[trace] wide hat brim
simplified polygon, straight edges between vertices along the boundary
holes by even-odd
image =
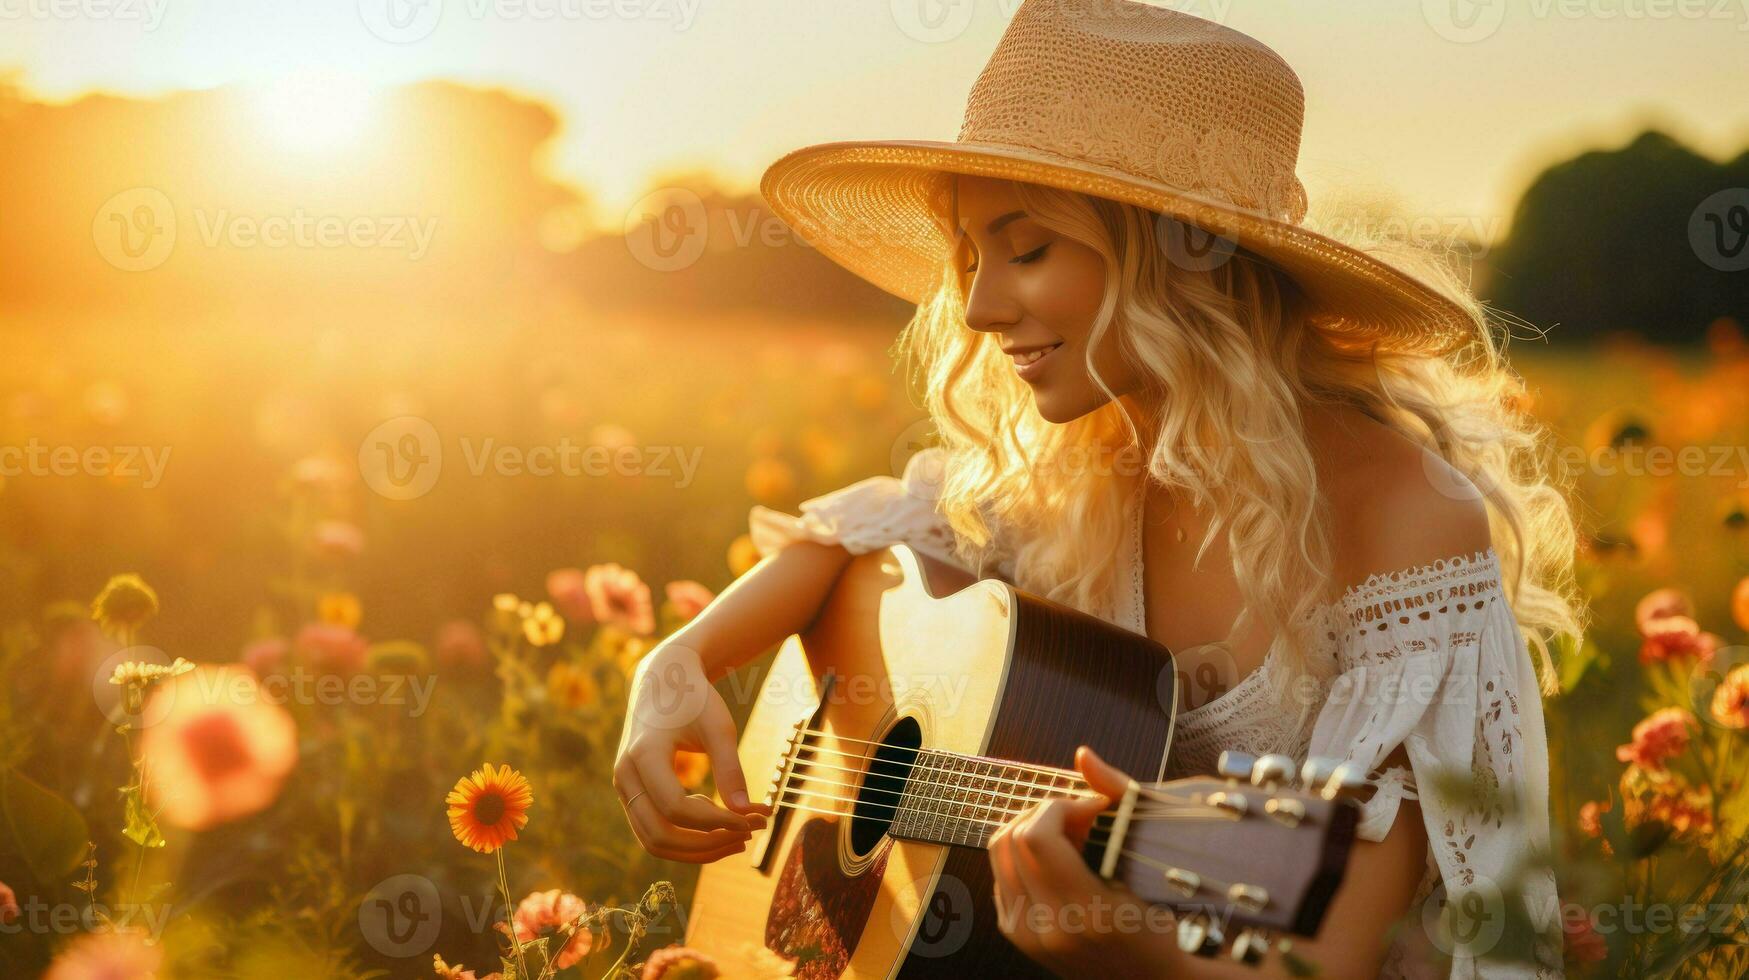
[[[1262,257],[1292,277],[1308,297],[1315,323],[1343,346],[1383,348],[1429,354],[1450,353],[1474,339],[1477,325],[1467,310],[1427,283],[1368,254],[1302,226],[1229,203],[1199,197],[1170,186],[1082,160],[1005,144],[910,140],[827,142],[791,151],[768,167],[760,183],[766,203],[808,243],[859,277],[916,304],[939,282],[950,242],[933,215],[928,195],[941,193],[942,175],[953,174],[1020,180],[1135,204],[1190,224]]]

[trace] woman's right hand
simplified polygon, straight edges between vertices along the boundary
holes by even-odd
[[[708,678],[697,651],[671,642],[649,653],[636,670],[612,781],[634,832],[646,851],[665,859],[698,863],[714,861],[743,850],[754,831],[764,827],[770,809],[749,799],[737,754],[737,733],[727,705]],[[728,808],[701,794],[686,794],[675,773],[674,757],[679,748],[707,754],[717,789]]]

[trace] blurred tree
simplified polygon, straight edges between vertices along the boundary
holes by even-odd
[[[1722,165],[1695,153],[1665,133],[1650,129],[1620,150],[1588,152],[1549,169],[1532,184],[1515,211],[1508,239],[1492,254],[1489,271],[1478,282],[1478,293],[1492,304],[1547,330],[1555,341],[1589,340],[1619,330],[1667,343],[1699,342],[1712,322],[1725,315],[1749,324],[1749,268],[1749,198],[1749,151]],[[1708,201],[1713,217],[1696,212]]]

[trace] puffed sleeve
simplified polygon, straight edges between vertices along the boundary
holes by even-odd
[[[759,505],[752,506],[749,516],[750,538],[761,557],[791,542],[801,540],[841,544],[852,554],[861,554],[897,543],[906,543],[919,552],[964,569],[966,563],[953,554],[954,533],[936,507],[945,458],[940,447],[929,447],[911,456],[902,476],[878,475],[801,502],[799,516]],[[1011,580],[1011,568],[1005,563],[995,570]]]
[[[1417,798],[1446,900],[1469,895],[1459,906],[1478,917],[1449,933],[1474,939],[1452,949],[1452,979],[1561,976],[1561,930],[1553,874],[1546,864],[1549,842],[1547,745],[1539,685],[1524,641],[1502,589],[1498,558],[1492,548],[1369,579],[1347,593],[1335,623],[1339,669],[1315,723],[1307,753],[1355,762],[1369,772],[1401,744],[1414,772],[1394,768],[1369,780],[1378,788],[1364,805],[1359,835],[1375,842],[1388,834],[1402,799]],[[1528,950],[1535,960],[1509,958],[1509,949]]]

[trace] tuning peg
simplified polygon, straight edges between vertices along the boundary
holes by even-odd
[[[1181,917],[1178,922],[1178,943],[1182,951],[1205,957],[1212,957],[1218,953],[1223,943],[1224,937],[1219,925],[1200,912],[1192,912]]]
[[[1351,762],[1345,762],[1338,765],[1320,790],[1320,794],[1325,800],[1356,799],[1366,785],[1365,776],[1360,767]]]
[[[1307,759],[1301,769],[1300,776],[1301,788],[1313,792],[1319,792],[1329,780],[1340,760],[1324,756],[1312,756]]]
[[[1253,768],[1259,759],[1247,753],[1230,750],[1223,750],[1218,757],[1216,770],[1219,775],[1228,779],[1238,781],[1249,781],[1252,777]]]
[[[1226,890],[1229,903],[1244,910],[1255,913],[1260,912],[1268,905],[1268,891],[1260,886],[1242,883],[1234,883]]]
[[[1208,805],[1224,810],[1237,816],[1243,816],[1249,812],[1249,801],[1244,795],[1236,792],[1217,791],[1210,794],[1205,801]]]
[[[1293,759],[1285,755],[1275,754],[1267,754],[1257,760],[1251,771],[1251,782],[1255,785],[1266,788],[1275,786],[1292,778],[1294,767]]]
[[[1230,955],[1235,960],[1251,966],[1259,965],[1267,952],[1269,945],[1267,934],[1260,930],[1252,928],[1247,928],[1240,931],[1231,948]]]
[[[1197,873],[1177,868],[1170,868],[1163,874],[1168,884],[1183,897],[1187,899],[1193,897],[1201,886],[1201,877]]]
[[[1279,823],[1290,828],[1298,826],[1306,818],[1306,810],[1304,806],[1298,799],[1286,798],[1271,798],[1265,805],[1265,812]]]

